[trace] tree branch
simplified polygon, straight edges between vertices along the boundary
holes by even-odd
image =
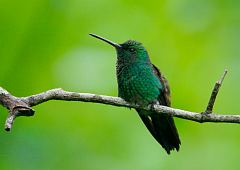
[[[193,121],[201,123],[206,122],[215,122],[236,123],[240,123],[240,115],[228,115],[208,114],[212,113],[212,109],[218,92],[224,78],[227,72],[225,69],[224,75],[216,84],[214,88],[206,110],[203,114],[184,110],[173,108],[168,107],[156,104],[144,107],[138,106],[140,105],[131,104],[118,97],[115,97],[100,95],[85,93],[70,92],[60,89],[55,89],[49,90],[45,92],[30,96],[26,97],[16,97],[12,95],[7,91],[0,86],[0,104],[9,110],[9,114],[6,121],[5,126],[5,131],[10,131],[12,127],[15,118],[19,116],[34,116],[34,111],[31,107],[35,106],[48,101],[51,100],[77,101],[98,103],[116,106],[122,107],[135,108],[139,108],[147,110],[153,110],[160,114],[167,114],[176,117]]]

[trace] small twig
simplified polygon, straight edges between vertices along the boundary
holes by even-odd
[[[205,112],[202,112],[206,114],[210,114],[212,113],[214,104],[219,90],[225,77],[227,73],[227,69],[225,69],[223,74],[221,78],[216,82],[211,94],[211,97],[210,98],[206,109]]]

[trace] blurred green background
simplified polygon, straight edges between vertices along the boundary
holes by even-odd
[[[133,38],[143,43],[148,50],[153,63],[158,66],[168,79],[171,86],[173,107],[199,112],[205,109],[212,89],[215,82],[223,72],[225,68],[229,68],[229,73],[225,80],[215,105],[214,112],[221,113],[239,113],[240,79],[239,75],[240,69],[240,0],[188,0],[148,1],[118,0],[114,1],[80,0],[34,0],[16,1],[0,0],[0,85],[15,95],[20,96],[26,96],[53,88],[60,87],[66,90],[117,96],[117,86],[115,72],[116,54],[112,47],[89,36],[90,31],[120,43]],[[148,169],[155,170],[164,169],[171,170],[180,169],[211,170],[240,169],[239,157],[240,153],[240,140],[239,125],[210,123],[201,124],[181,119],[175,119],[180,135],[182,143],[180,152],[173,152],[169,157],[152,137],[143,124],[134,110],[98,104],[75,102],[51,101],[35,107],[36,113],[34,117],[27,118],[23,117],[17,119],[11,133],[4,132],[4,123],[8,112],[0,106],[0,169],[20,170],[25,169],[43,170],[52,169],[76,169],[93,170],[97,169],[112,170],[130,170],[134,169],[143,170]]]

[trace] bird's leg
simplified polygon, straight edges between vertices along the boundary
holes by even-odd
[[[149,104],[150,111],[151,110],[155,110],[155,105],[160,105],[159,101],[157,100],[154,101]]]

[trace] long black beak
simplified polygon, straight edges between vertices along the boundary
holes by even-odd
[[[115,47],[116,48],[121,48],[121,45],[118,44],[109,40],[99,36],[95,34],[90,33],[89,35],[90,35],[96,38],[106,42],[111,45]]]

